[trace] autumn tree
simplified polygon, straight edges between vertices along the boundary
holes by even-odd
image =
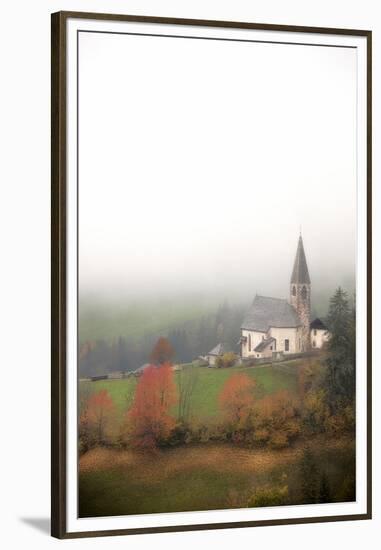
[[[255,386],[255,382],[245,374],[241,373],[232,376],[226,380],[219,396],[219,403],[221,408],[224,413],[226,418],[233,428],[233,430],[239,430],[244,428],[252,413],[254,402],[254,398],[253,391]]]
[[[164,337],[160,337],[157,341],[151,353],[150,358],[153,363],[161,365],[165,363],[170,363],[173,359],[175,353],[173,348],[168,340]]]
[[[165,440],[170,434],[175,425],[175,421],[170,412],[171,407],[177,403],[177,390],[174,380],[173,371],[170,363],[166,362],[160,366],[150,365],[144,370],[137,385],[133,403],[131,408],[126,415],[126,435],[128,440],[135,446],[147,448],[153,448]]]
[[[298,417],[298,404],[294,396],[288,391],[284,389],[267,395],[256,403],[255,414],[255,429],[254,440],[260,443],[268,443],[275,448],[281,448],[287,446],[291,440],[297,437],[300,432],[300,421]]]
[[[114,402],[107,390],[103,389],[98,392],[94,393],[89,397],[86,408],[83,412],[80,418],[80,425],[87,430],[88,436],[93,439],[98,444],[104,443],[107,431],[111,424],[114,416],[115,410]]]
[[[326,429],[326,422],[329,416],[329,409],[326,402],[326,396],[324,390],[320,389],[320,390],[311,391],[307,393],[304,401],[303,414],[303,421],[305,430],[309,433],[320,433]]]

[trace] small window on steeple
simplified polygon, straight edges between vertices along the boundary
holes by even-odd
[[[294,285],[292,288],[292,295],[295,296],[296,296],[296,288]]]
[[[306,286],[303,286],[301,293],[302,299],[306,299],[307,297],[307,290]]]

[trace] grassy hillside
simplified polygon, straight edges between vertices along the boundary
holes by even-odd
[[[305,500],[302,492],[303,474],[300,465],[303,455],[303,443],[282,451],[237,448],[229,444],[206,444],[158,451],[154,454],[140,452],[95,448],[81,457],[79,489],[80,493],[79,512],[80,517],[168,512],[246,507],[250,496],[258,488],[281,484],[288,486],[287,504],[302,504]],[[354,499],[353,489],[347,481],[354,471],[354,442],[346,439],[327,441],[317,439],[311,443],[313,455],[320,473],[324,471],[333,494],[331,501],[349,501]]]
[[[214,438],[214,431],[223,419],[219,406],[218,397],[225,382],[236,373],[244,373],[255,381],[255,397],[259,399],[284,388],[298,396],[301,383],[305,376],[321,372],[321,359],[315,357],[289,361],[272,366],[245,367],[241,366],[224,369],[213,369],[191,365],[183,365],[183,370],[173,373],[179,386],[185,376],[196,376],[196,382],[192,400],[190,424],[196,437],[185,440],[180,444],[169,442],[167,447],[147,448],[112,446],[99,446],[91,448],[81,455],[79,466],[79,517],[168,512],[278,505],[261,502],[257,494],[283,495],[279,505],[290,505],[320,502],[346,502],[355,500],[355,440],[349,432],[316,433],[306,431],[280,447],[271,443],[252,442],[241,446],[235,439]],[[115,424],[117,438],[122,414],[130,407],[139,378],[131,377],[124,380],[82,381],[79,387],[85,398],[89,393],[106,389],[112,397],[118,412]],[[301,367],[309,365],[310,369],[303,370],[304,376],[299,377]],[[205,438],[196,433],[198,429],[205,430]],[[287,423],[287,430],[292,429],[293,419]],[[172,414],[176,416],[176,405]]]
[[[255,391],[258,397],[283,389],[293,392],[297,390],[297,377],[298,367],[305,363],[308,359],[285,362],[275,366],[249,367],[239,366],[228,369],[213,369],[202,367],[184,367],[194,369],[193,373],[196,377],[196,386],[192,397],[191,416],[200,420],[213,418],[218,415],[218,396],[225,382],[233,373],[244,372],[257,383]],[[131,377],[123,380],[103,380],[95,382],[81,381],[80,386],[82,391],[92,392],[106,389],[110,394],[121,415],[131,403],[138,378]],[[175,378],[178,384],[181,373],[175,372]]]

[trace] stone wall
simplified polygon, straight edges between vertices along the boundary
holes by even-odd
[[[308,351],[311,347],[310,331],[311,313],[310,299],[311,291],[311,285],[307,284],[292,284],[290,288],[290,303],[297,312],[302,324],[300,341],[299,352]],[[293,292],[295,288],[295,296]]]

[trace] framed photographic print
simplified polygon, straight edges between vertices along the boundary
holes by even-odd
[[[52,535],[60,538],[362,519],[371,519],[371,31],[85,13],[61,12],[52,15]]]

